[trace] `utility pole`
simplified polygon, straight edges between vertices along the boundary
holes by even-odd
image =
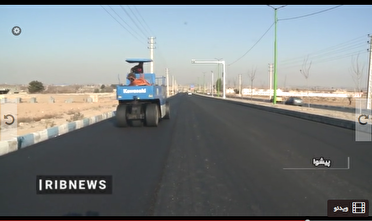
[[[272,65],[274,64],[269,64],[269,93],[270,101],[272,97],[272,92],[271,94],[272,88],[272,69],[273,71]]]
[[[211,71],[212,75],[211,84],[211,94],[213,98],[214,96],[214,81],[213,83],[214,79],[214,75],[213,71]]]
[[[286,6],[280,6],[282,7],[275,8],[269,5],[269,7],[273,8],[275,12],[274,18],[275,20],[275,31],[274,48],[274,95],[273,104],[276,104],[276,100],[277,84],[277,10]]]
[[[217,80],[220,79],[220,63],[218,63],[217,79]],[[218,87],[221,85],[217,84],[219,85],[216,84],[217,94],[219,98],[220,96],[220,92],[221,88]],[[221,58],[214,58],[219,61],[223,59]]]
[[[225,61],[222,61],[223,69],[222,75],[223,79],[223,99],[226,99],[226,66]]]
[[[276,100],[277,84],[277,9],[275,9],[275,32],[274,49],[274,96],[273,103],[276,104]]]
[[[239,92],[239,96],[242,96],[242,76],[243,75],[239,74],[239,89],[238,87]]]
[[[150,57],[152,60],[152,62],[150,64],[150,73],[154,73],[153,66],[154,62],[153,53],[153,49],[155,49],[154,43],[155,45],[154,39],[155,39],[154,37],[150,37],[149,40],[149,42],[147,42],[151,45],[147,48],[150,49]]]
[[[200,77],[198,77],[198,93],[200,93]]]
[[[203,72],[203,92],[205,95],[205,82],[206,84],[205,79],[205,73],[207,72]]]
[[[219,81],[220,77],[220,64],[218,64],[217,69],[218,67],[217,74],[216,88],[217,92],[217,97],[220,97],[220,90],[221,90],[219,82],[221,81]]]
[[[175,94],[174,91],[175,85],[174,84],[175,80],[173,74],[172,77],[172,90],[173,96]]]
[[[168,68],[166,68],[166,77],[167,83],[166,81],[167,87],[167,97],[169,97],[169,77]]]
[[[178,87],[176,79],[175,81],[175,89],[174,93],[175,95],[177,90],[178,92]]]
[[[220,88],[221,90],[220,85],[218,80],[220,79],[220,64],[218,64],[218,68],[217,77],[218,84],[216,84],[217,92],[219,98],[220,96]]]
[[[371,109],[371,105],[372,89],[372,35],[367,35],[371,38],[369,42],[368,43],[370,44],[369,55],[369,67],[368,78],[367,95],[367,109]]]

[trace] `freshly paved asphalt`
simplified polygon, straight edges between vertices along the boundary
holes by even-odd
[[[76,215],[123,216],[155,216],[172,215],[176,216],[199,215],[206,216],[327,216],[327,199],[363,199],[372,200],[372,142],[356,142],[354,131],[255,109],[239,104],[194,95],[178,94],[170,99],[171,109],[171,119],[161,121],[157,128],[140,127],[136,128],[118,128],[114,126],[114,118],[90,126],[0,157],[0,216],[53,216]],[[36,195],[36,175],[113,175],[113,195]],[[311,164],[313,159],[321,157],[331,160],[331,168],[317,167]]]

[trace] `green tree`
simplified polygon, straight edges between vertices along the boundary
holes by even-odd
[[[216,84],[216,88],[218,95],[223,89],[223,87],[221,78],[220,78],[218,79],[217,79]]]
[[[36,93],[41,92],[45,90],[43,83],[38,81],[31,81],[29,84],[28,89],[29,93]]]
[[[103,83],[100,88],[102,91],[105,87],[105,85]]]

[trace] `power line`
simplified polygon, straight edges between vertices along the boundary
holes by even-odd
[[[311,53],[306,55],[306,56],[309,55],[317,54],[318,53],[329,50],[333,50],[333,48],[339,48],[339,47],[344,45],[351,44],[351,42],[357,41],[355,40],[362,41],[357,39],[360,39],[365,37],[364,35],[359,37],[358,37],[347,41],[330,47],[314,52]],[[296,60],[301,59],[303,58],[294,57],[296,58],[287,59],[282,61],[282,63],[289,62],[292,60]]]
[[[310,16],[321,13],[331,10],[332,10],[341,6],[343,5],[339,5],[332,8],[328,9],[327,9],[317,12],[301,16],[293,17],[292,18],[278,19],[278,21],[281,20],[289,20],[301,18],[305,17]]]
[[[133,6],[133,7],[136,12],[135,14],[131,9],[131,8],[128,7],[136,17],[137,19],[138,20],[139,20],[136,15],[138,15],[142,20],[145,25],[148,29],[150,31],[147,31],[147,30],[142,24],[140,20],[139,22],[146,32],[150,33],[151,36],[155,36],[154,33],[148,25],[145,20],[135,6]],[[165,64],[165,66],[169,66],[167,64],[167,62],[164,56],[163,55],[161,47],[160,48],[158,43],[157,51],[159,54],[159,55],[163,60]]]
[[[126,21],[122,18],[121,17],[114,9],[112,9],[110,5],[109,7],[111,8],[112,11],[114,11],[115,14],[126,24],[135,32],[137,33],[135,34],[138,34]]]
[[[137,12],[137,13],[142,19],[145,24],[150,31],[150,33],[154,33],[147,24],[145,20],[143,18],[140,13],[135,6],[134,8]]]
[[[229,66],[235,63],[245,56],[248,52],[252,50],[259,42],[267,33],[272,27],[275,23],[272,23],[271,25],[267,30],[260,38],[248,51],[235,61],[227,65]]]
[[[323,52],[318,55],[313,55],[309,57],[314,58],[316,58],[314,59],[325,57],[330,54],[333,55],[341,53],[347,52],[354,49],[359,49],[363,46],[365,46],[365,42],[362,42],[347,46],[340,47],[336,49],[330,50],[332,51],[327,51]],[[280,63],[283,64],[287,65],[291,63],[297,63],[301,61],[299,60],[303,58],[298,58],[292,61],[282,62]]]
[[[158,51],[160,56],[164,62],[166,67],[167,65],[168,67],[167,62],[164,56],[163,55],[161,47],[159,47],[161,48],[157,47],[158,50],[156,51]]]
[[[129,14],[122,6],[120,6],[122,9],[128,16],[139,30],[141,31],[145,38],[149,37],[147,36],[146,35],[138,25]]]
[[[108,11],[101,5],[102,8],[115,20],[126,30],[134,37],[138,40],[143,44],[145,44],[134,35],[133,34],[132,32],[131,32],[125,27],[113,16],[112,15],[109,11]]]
[[[369,53],[365,50],[361,50],[357,51],[354,51],[347,54],[344,54],[332,57],[325,58],[318,60],[312,60],[312,64],[317,64],[321,63],[328,62],[345,58],[354,56],[355,55],[362,54],[363,52],[365,53]],[[300,64],[296,65],[294,65],[288,66],[284,65],[284,67],[281,66],[281,69],[287,69],[291,68],[302,65]]]
[[[359,51],[354,51],[347,54],[337,56],[328,58],[322,59],[318,61],[314,62],[314,64],[327,62],[337,60],[344,58],[351,57],[351,56],[360,54],[365,53],[369,53],[365,50],[357,50]]]
[[[354,41],[359,38],[355,38],[357,39],[350,40],[348,44],[343,43],[339,44],[336,46],[331,47],[321,50],[317,53],[311,53],[307,55],[305,56],[307,56],[311,55],[311,59],[319,60],[320,59],[326,59],[330,53],[332,57],[338,54],[344,55],[346,53],[344,52],[349,52],[350,50],[359,49],[363,47],[364,47],[365,43],[363,40]],[[294,66],[301,65],[298,63],[302,63],[303,56],[299,56],[297,57],[292,59],[288,59],[283,62],[281,62],[281,66],[288,66],[292,67]]]
[[[142,23],[138,18],[136,14],[137,13],[132,12],[134,11],[129,7],[129,4],[128,7],[131,12],[135,17],[137,20],[138,22],[139,20],[139,24],[142,26],[142,30],[145,30],[147,32],[147,36],[151,36],[151,35],[147,30],[142,24]],[[142,20],[144,21],[143,17]]]

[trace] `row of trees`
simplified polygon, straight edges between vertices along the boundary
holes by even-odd
[[[75,85],[62,87],[58,86],[49,86],[46,88],[42,82],[38,81],[34,80],[36,81],[31,81],[28,86],[28,92],[32,94],[39,93],[74,93],[79,92],[79,90],[83,87],[80,85]],[[104,92],[108,93],[113,92],[113,89],[116,88],[116,84],[112,84],[109,86],[101,85],[99,89],[98,88],[94,89],[94,93]]]

